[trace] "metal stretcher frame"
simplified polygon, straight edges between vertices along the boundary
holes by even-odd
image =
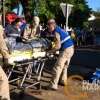
[[[15,63],[12,67],[8,75],[9,83],[16,82],[14,81],[21,80],[21,83],[19,84],[19,88],[23,88],[26,89],[37,85],[38,86],[37,89],[41,89],[41,84],[40,79],[41,81],[41,76],[45,63],[46,58],[44,57],[45,58],[32,59],[29,61],[27,61],[19,63]],[[17,70],[14,69],[17,67],[24,67],[24,64],[26,66],[27,64],[27,70],[26,68],[25,72],[22,72],[23,74],[22,78],[18,78],[20,77],[10,80],[10,76],[11,77],[13,72],[18,73],[22,73],[17,71]],[[26,86],[24,86],[26,80],[29,79],[27,80],[32,80],[32,78],[33,72],[32,74],[33,65],[35,68],[35,70],[36,74],[35,72],[36,80],[30,84]],[[35,61],[39,63],[38,64],[37,68],[34,66],[34,63]],[[28,76],[27,78],[28,74],[30,74],[29,77]]]

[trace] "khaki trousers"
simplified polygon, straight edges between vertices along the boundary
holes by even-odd
[[[5,100],[10,100],[9,86],[8,80],[6,75],[3,70],[1,66],[0,67],[0,96],[2,99],[0,99],[0,100],[4,99],[5,97]]]
[[[74,53],[74,47],[72,46],[70,47],[65,49],[64,51],[60,52],[58,59],[53,69],[53,75],[51,83],[53,85],[56,87],[58,86],[59,79],[61,79],[63,81],[67,80],[67,70],[71,59]]]

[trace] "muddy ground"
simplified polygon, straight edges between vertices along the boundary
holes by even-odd
[[[49,85],[52,74],[51,76],[51,70],[54,64],[54,61],[50,61],[48,65],[47,63],[48,66],[45,66],[45,69],[42,76],[41,80],[41,84],[42,88],[41,90],[29,89],[25,90],[23,96],[18,89],[15,89],[12,93],[11,91],[11,96],[12,100],[100,100],[100,89],[93,90],[95,89],[89,90],[82,90],[83,87],[82,86],[83,81],[80,79],[76,78],[70,81],[71,77],[71,76],[76,75],[80,75],[85,79],[83,80],[88,80],[90,75],[94,72],[96,68],[100,68],[100,51],[96,49],[94,51],[93,47],[92,49],[83,49],[83,48],[76,51],[75,54],[72,59],[70,66],[68,70],[68,74],[69,80],[67,86],[63,86],[65,87],[59,85],[59,89],[56,91],[47,90],[46,87]],[[10,86],[11,89],[14,86]]]

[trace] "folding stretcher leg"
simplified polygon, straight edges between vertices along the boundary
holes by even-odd
[[[10,83],[14,82],[20,79],[21,78],[17,78],[10,80],[11,76],[14,71],[14,68],[17,66],[15,65],[14,64],[8,74],[8,78],[9,82]]]
[[[32,64],[29,70],[28,75],[28,79],[31,79],[32,75],[32,72],[33,64]]]
[[[33,68],[35,73],[37,74],[38,73],[38,69],[36,67],[39,62],[37,60],[33,62]]]
[[[21,87],[22,87],[27,75],[28,75],[28,73],[32,66],[33,65],[29,64],[27,69],[26,70],[26,71],[23,78],[21,83],[20,86]]]
[[[34,67],[36,72],[37,73],[35,73],[37,77],[36,76],[36,81],[32,84],[26,87],[27,88],[34,86],[37,86],[37,89],[41,89],[41,82],[40,81],[42,72],[44,67],[45,61],[46,60],[41,60],[43,59],[39,60],[38,60],[36,65],[38,64],[37,68],[35,65]],[[32,68],[32,67],[33,66],[29,67]],[[36,62],[36,61],[35,60],[35,62]],[[28,73],[27,72],[27,74],[28,74]]]
[[[21,80],[21,83],[19,85],[20,88],[25,88],[23,89],[27,88],[26,89],[34,86],[38,86],[37,89],[40,89],[41,87],[41,82],[40,81],[42,72],[44,67],[45,61],[45,59],[43,58],[41,59],[33,60],[32,62],[28,62],[22,63],[21,64],[17,63],[14,65],[12,67],[11,71],[9,73],[8,78],[10,79],[11,76],[13,72],[18,73],[19,73],[19,76],[21,73],[21,76],[17,78],[10,81],[11,82],[9,83],[14,82],[18,80]],[[33,67],[34,67],[35,67],[35,71],[36,71],[35,75],[33,75],[32,71]],[[38,65],[34,66],[33,66],[34,64],[33,65],[34,61],[39,65],[37,66]],[[20,72],[19,68],[25,69],[26,70],[21,70]],[[18,71],[14,68],[17,67],[18,69]],[[34,78],[34,77],[32,76],[37,76],[35,77],[35,81]],[[31,81],[28,81],[29,79]],[[28,82],[29,84],[26,83]]]
[[[11,69],[11,70],[8,75],[8,79],[9,79],[15,67],[15,65],[13,65]]]
[[[36,74],[40,73],[39,72],[40,67],[41,63],[39,63],[37,69],[36,70]]]
[[[42,72],[44,67],[45,61],[43,59],[43,63],[41,60],[41,67],[39,72],[38,70],[39,74],[37,78],[38,81],[40,81]],[[38,69],[39,69],[39,68],[38,67]]]

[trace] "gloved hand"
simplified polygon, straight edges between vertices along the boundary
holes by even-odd
[[[52,48],[55,48],[55,44],[56,43],[52,42]]]
[[[14,60],[13,57],[10,57],[8,60],[8,64],[14,65],[12,64],[14,64]]]
[[[9,65],[9,64],[13,65],[14,64],[14,60],[10,55],[9,58],[4,58],[4,64]]]

